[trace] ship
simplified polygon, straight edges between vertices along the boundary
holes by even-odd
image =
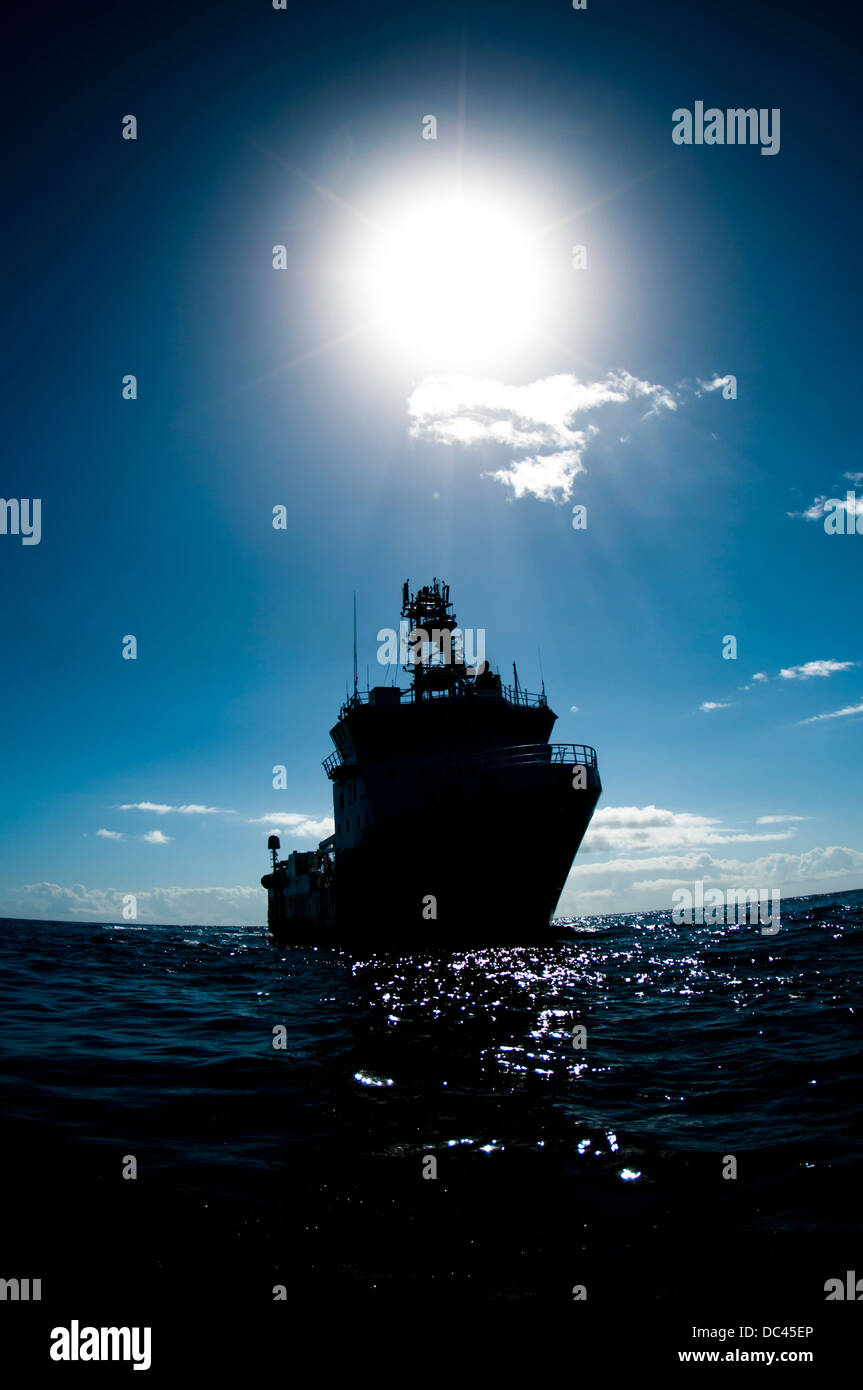
[[[466,665],[464,632],[459,628],[447,584],[435,578],[412,594],[407,580],[403,588],[398,655],[410,685],[379,684],[362,691],[357,686],[356,622],[354,618],[354,681],[330,734],[335,749],[322,764],[332,785],[334,832],[309,852],[295,851],[280,861],[278,835],[268,838],[272,867],[260,880],[267,893],[267,926],[274,939],[299,944],[409,948],[422,943],[456,946],[528,943],[555,933],[549,924],[602,790],[596,751],[590,746],[549,742],[557,716],[547,702],[544,679],[539,694],[521,687],[515,663],[510,686],[483,660]]]

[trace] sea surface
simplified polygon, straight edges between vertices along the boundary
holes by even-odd
[[[43,1275],[47,1291],[79,1290],[72,1316],[92,1316],[122,1288],[158,1306],[194,1299],[268,1301],[281,1286],[292,1308],[311,1300],[331,1308],[533,1303],[572,1310],[574,1287],[584,1285],[594,1308],[625,1298],[654,1306],[733,1300],[736,1313],[821,1299],[825,1279],[862,1265],[861,1190],[863,891],[785,901],[778,935],[747,926],[680,927],[663,912],[580,918],[564,925],[558,945],[354,958],[348,953],[273,945],[262,928],[22,921],[0,922],[4,1238],[4,1270]],[[586,1048],[574,1047],[574,1027],[586,1027]]]

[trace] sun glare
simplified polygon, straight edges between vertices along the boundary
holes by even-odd
[[[520,214],[516,205],[492,196],[449,192],[423,199],[397,210],[371,237],[360,267],[361,296],[375,333],[388,352],[428,369],[476,368],[515,354],[533,337],[545,312],[548,294],[535,232]]]

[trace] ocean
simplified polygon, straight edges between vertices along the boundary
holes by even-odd
[[[191,1313],[215,1329],[219,1363],[250,1318],[264,1343],[305,1308],[370,1318],[538,1313],[581,1340],[632,1327],[679,1348],[692,1347],[690,1319],[706,1327],[774,1322],[816,1326],[823,1356],[862,1314],[846,1302],[825,1302],[824,1281],[863,1268],[860,1191],[863,970],[863,891],[785,901],[776,936],[748,926],[676,927],[666,912],[583,917],[566,924],[559,945],[354,957],[349,953],[274,945],[262,928],[4,920],[0,925],[4,1230],[1,1277],[42,1278],[42,1298],[15,1327],[25,1341],[33,1320],[150,1321],[181,1359]]]

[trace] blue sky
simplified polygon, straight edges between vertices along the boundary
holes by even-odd
[[[863,491],[857,424],[859,200],[852,44],[834,7],[725,5],[710,15],[682,5],[590,4],[586,12],[542,4],[277,11],[262,5],[153,6],[135,20],[107,8],[85,31],[73,15],[20,36],[20,56],[41,74],[17,95],[18,144],[6,187],[16,212],[6,253],[13,276],[2,495],[42,499],[40,544],[0,534],[4,610],[0,914],[111,920],[131,892],[143,921],[263,922],[266,834],[278,824],[285,849],[311,847],[326,829],[331,790],[320,769],[351,663],[351,594],[358,594],[361,673],[376,666],[376,631],[397,624],[402,582],[446,578],[462,625],[485,628],[489,658],[537,689],[540,652],[558,739],[597,747],[605,793],[560,905],[570,913],[670,907],[675,884],[772,885],[787,895],[863,886],[859,781],[863,672],[859,614],[863,536],[826,533],[823,499]],[[481,212],[503,331],[471,353],[444,296],[441,342],[395,340],[393,321],[405,285],[368,265],[382,232],[416,224],[449,188]],[[781,151],[765,158],[757,146],[673,144],[672,111],[695,104],[781,109]],[[138,140],[120,138],[124,114],[137,115]],[[138,660],[121,659],[125,634],[138,638]],[[138,399],[122,400],[124,374],[136,374]],[[288,787],[272,789],[273,765],[287,765]],[[573,245],[587,246],[587,270],[572,268]],[[573,505],[587,506],[587,529],[572,529]],[[437,140],[421,138],[426,114],[437,116]],[[724,636],[736,636],[737,660],[722,659]],[[276,505],[287,507],[287,529],[272,529]],[[275,245],[286,246],[286,270],[272,268]],[[736,400],[714,383],[735,376]]]

